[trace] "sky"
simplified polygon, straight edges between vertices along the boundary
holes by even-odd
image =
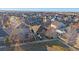
[[[40,11],[45,12],[47,12],[45,11],[50,12],[79,12],[79,8],[0,8],[0,10],[9,10],[22,11],[33,11],[42,12]]]

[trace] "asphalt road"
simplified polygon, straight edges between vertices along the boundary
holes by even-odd
[[[0,51],[47,51],[47,49],[46,45],[50,46],[55,45],[59,45],[66,49],[73,50],[71,51],[76,50],[78,49],[74,49],[76,48],[69,46],[71,45],[68,45],[60,39],[58,38],[49,40],[45,39],[47,40],[37,41],[25,43],[15,44],[10,47],[5,45],[6,44],[0,43]]]

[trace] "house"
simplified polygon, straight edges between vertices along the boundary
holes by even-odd
[[[51,23],[51,27],[57,28],[60,29],[66,27],[66,25],[64,23],[56,21],[52,21]]]
[[[77,41],[76,39],[76,45],[75,43],[74,47],[79,48],[79,33],[77,33],[77,38],[76,36]]]
[[[2,27],[0,27],[0,41],[4,41],[4,38],[9,35],[4,31]]]

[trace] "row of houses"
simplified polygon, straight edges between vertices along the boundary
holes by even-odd
[[[36,13],[29,12],[31,13],[23,13],[25,14],[21,13],[20,12],[21,16],[13,15],[13,14],[9,16],[8,14],[0,16],[1,18],[0,19],[1,21],[0,26],[2,26],[1,28],[2,28],[3,32],[8,33],[5,35],[7,36],[7,34],[9,35],[11,35],[13,30],[14,30],[15,27],[15,36],[18,35],[20,35],[18,36],[22,38],[20,39],[25,39],[25,36],[27,39],[28,34],[27,36],[27,32],[32,38],[32,35],[30,34],[32,34],[30,29],[28,25],[29,25],[35,30],[37,30],[35,31],[40,33],[38,34],[42,33],[43,35],[40,36],[46,35],[45,36],[49,38],[53,38],[57,36],[57,35],[61,35],[63,37],[68,38],[66,39],[67,43],[72,44],[72,43],[75,44],[76,43],[76,39],[75,38],[77,37],[79,30],[79,20],[78,15],[74,15],[73,13],[73,15],[69,15],[64,13],[65,14],[60,13],[62,14],[56,13],[44,13],[44,14],[39,12],[39,13],[34,12]],[[0,30],[0,33],[3,37],[5,36],[1,34],[4,34],[2,33],[1,33],[2,31]],[[35,29],[37,29],[36,26],[38,27],[38,30]],[[3,23],[2,22],[3,19]],[[1,25],[3,24],[3,26]]]

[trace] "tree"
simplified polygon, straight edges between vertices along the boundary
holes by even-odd
[[[10,46],[10,41],[8,36],[7,36],[4,42],[5,42],[6,46]]]

